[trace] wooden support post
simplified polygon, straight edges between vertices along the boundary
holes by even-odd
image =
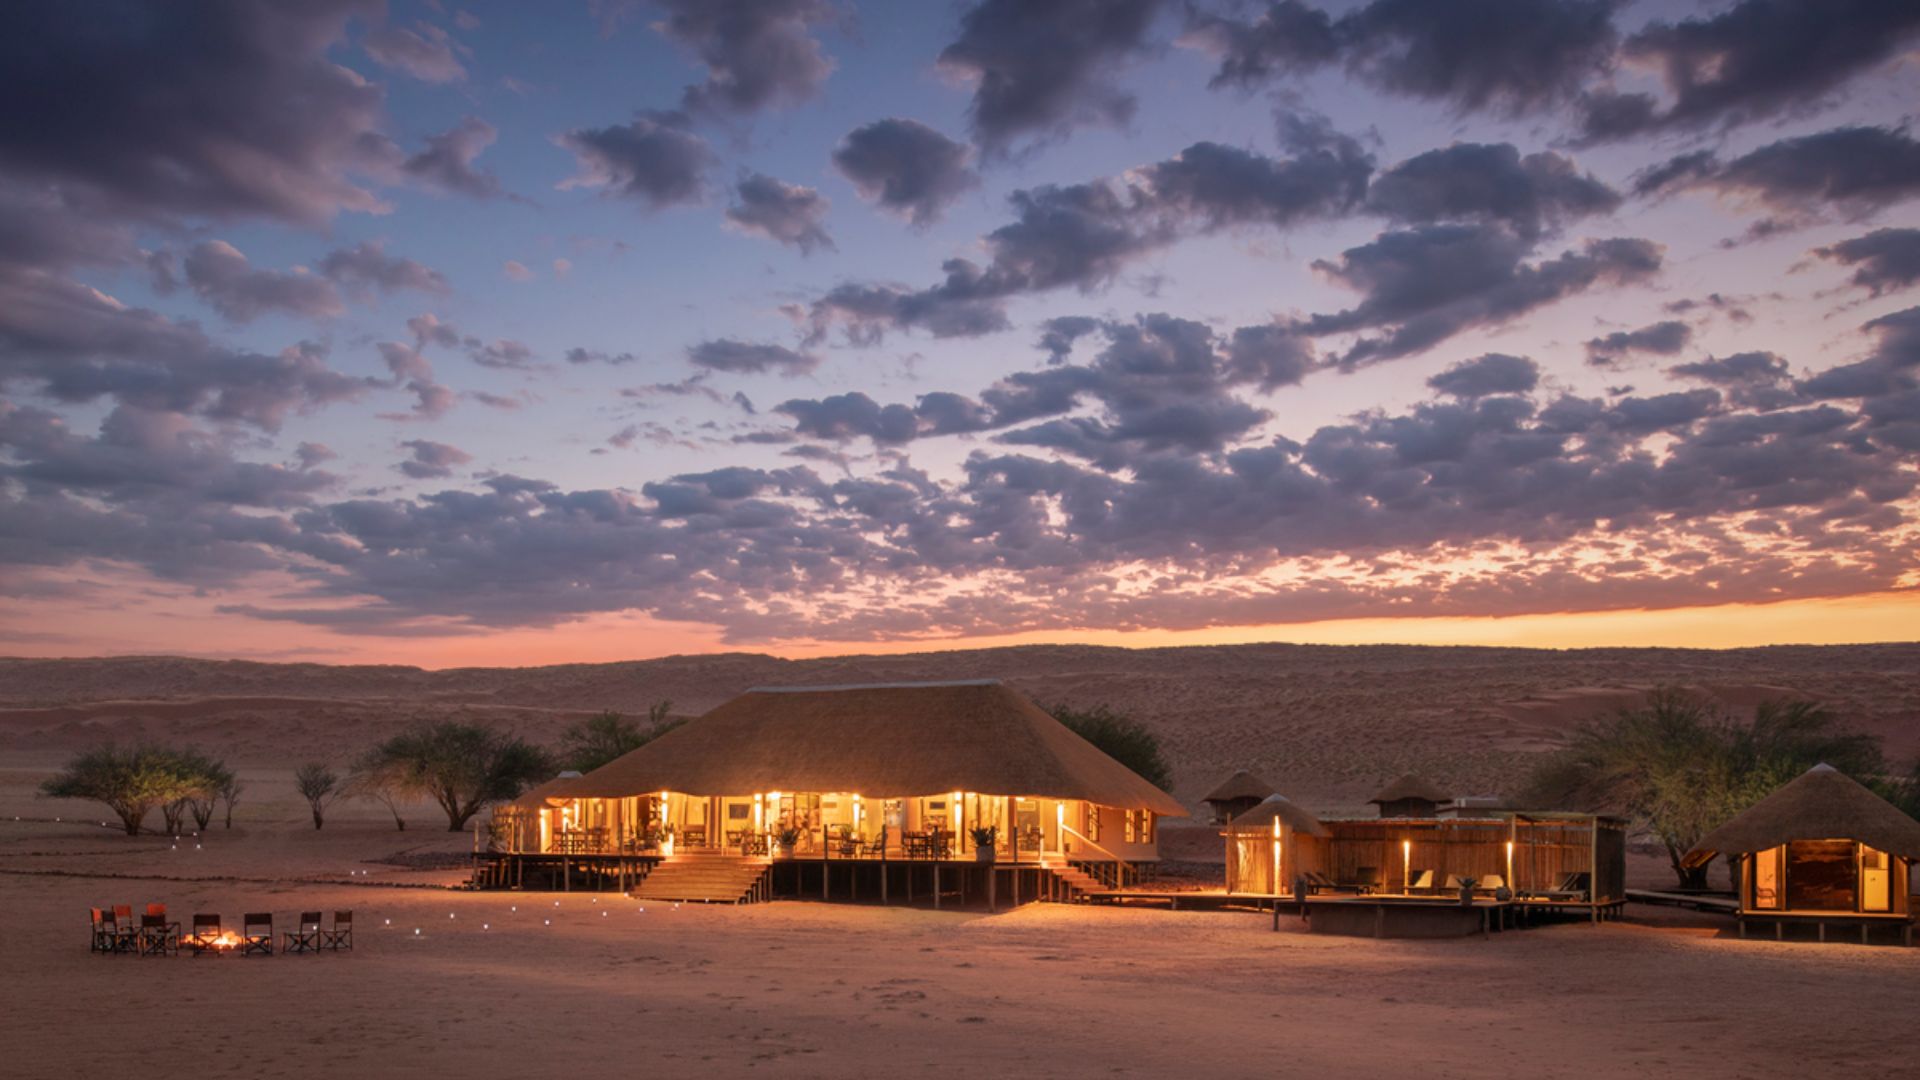
[[[1017,865],[1012,872],[1012,906],[1016,908],[1020,905],[1020,870]]]
[[[880,875],[880,891],[883,905],[889,904],[888,875],[888,868],[883,851],[879,869]]]
[[[933,905],[936,910],[940,909],[941,903],[940,862],[934,861],[932,871],[933,893]]]
[[[563,878],[564,880],[563,891],[570,892],[571,885],[570,860],[563,854]]]
[[[1784,921],[1777,919],[1774,922],[1776,941],[1783,940]]]
[[[1816,921],[1817,935],[1817,940],[1821,943],[1825,943],[1826,939],[1827,924],[1824,920]]]
[[[990,912],[997,910],[997,866],[989,863],[987,888],[988,894],[988,904]]]

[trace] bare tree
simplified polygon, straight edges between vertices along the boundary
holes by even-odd
[[[346,790],[355,797],[378,802],[386,807],[393,818],[398,831],[406,830],[406,822],[399,809],[400,805],[414,803],[424,794],[422,787],[414,781],[410,769],[398,763],[382,759],[377,750],[365,755],[347,782]]]
[[[225,828],[231,830],[234,808],[239,798],[244,791],[244,786],[233,772],[229,771],[221,783],[218,793],[224,804],[225,814]]]
[[[296,785],[301,795],[308,800],[316,830],[323,827],[325,808],[340,794],[341,784],[340,779],[330,767],[320,762],[310,762],[300,766],[295,773]]]

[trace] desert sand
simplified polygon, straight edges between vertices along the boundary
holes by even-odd
[[[1920,992],[1920,952],[1882,946],[1738,941],[1725,919],[1631,905],[1621,923],[1563,925],[1453,942],[1391,942],[1317,937],[1258,913],[1035,905],[999,914],[790,902],[743,908],[646,907],[615,894],[478,894],[451,890],[471,841],[423,806],[398,833],[379,806],[340,802],[315,832],[289,778],[300,757],[351,750],[420,713],[487,715],[549,733],[574,709],[628,708],[670,696],[693,712],[747,684],[1003,674],[1046,700],[1113,701],[1165,731],[1188,800],[1219,766],[1246,760],[1326,803],[1363,799],[1367,785],[1405,765],[1493,784],[1571,723],[1656,682],[1688,680],[1737,707],[1778,687],[1833,694],[1861,724],[1911,739],[1920,647],[1733,654],[1523,654],[1512,659],[1453,649],[1324,651],[1189,650],[1132,659],[1079,649],[789,664],[764,658],[690,658],[637,665],[458,673],[155,661],[17,662],[0,667],[0,732],[0,951],[5,957],[0,1074],[8,1077],[647,1076],[877,1076],[910,1075],[1486,1077],[1756,1076],[1920,1074],[1905,1039]],[[180,840],[119,835],[96,806],[34,797],[36,783],[78,745],[142,734],[224,748],[249,786],[232,828]],[[164,901],[176,919],[270,909],[284,929],[301,910],[353,908],[360,928],[352,955],[191,958],[100,957],[86,951],[86,907]],[[1163,846],[1203,878],[1218,843],[1206,827],[1168,823]],[[1662,881],[1659,860],[1635,856],[1629,870],[1636,885]]]
[[[617,894],[480,894],[425,887],[459,877],[368,860],[461,849],[463,837],[423,831],[398,834],[366,814],[341,816],[316,834],[288,798],[265,797],[239,828],[181,842],[124,838],[93,824],[0,818],[0,911],[5,912],[6,1006],[0,1013],[6,1077],[827,1076],[963,1075],[1473,1077],[1786,1076],[1817,1060],[1823,1075],[1899,1075],[1920,969],[1912,949],[1738,941],[1715,919],[1638,910],[1620,924],[1573,924],[1450,942],[1382,942],[1309,936],[1290,918],[1276,934],[1265,915],[1033,905],[1002,915],[796,902],[743,907],[642,906]],[[95,903],[165,901],[174,917],[271,909],[284,927],[300,910],[353,908],[359,928],[353,954],[144,958],[89,955],[84,910]],[[0,811],[46,810],[9,784]]]

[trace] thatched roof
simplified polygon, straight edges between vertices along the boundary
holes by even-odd
[[[1786,784],[1707,835],[1683,860],[1687,865],[1700,865],[1721,853],[1738,855],[1769,849],[1792,840],[1851,839],[1907,859],[1920,859],[1920,823],[1860,784],[1831,767],[1822,763]]]
[[[663,790],[709,796],[775,791],[856,792],[871,798],[917,797],[953,791],[1084,800],[1111,807],[1145,809],[1168,816],[1186,816],[1181,804],[1061,724],[1021,694],[993,680],[810,688],[763,688],[751,690],[593,772],[569,789],[574,796],[621,797]]]
[[[1204,802],[1224,802],[1239,799],[1263,799],[1276,793],[1273,786],[1249,771],[1244,769],[1235,772],[1209,793],[1202,798]]]
[[[540,809],[547,805],[549,799],[559,802],[576,797],[571,788],[582,779],[582,773],[567,769],[554,778],[527,790],[508,805],[529,809]]]
[[[1330,830],[1310,812],[1278,794],[1273,794],[1243,814],[1236,816],[1226,828],[1228,832],[1269,831],[1275,818],[1296,832],[1318,837],[1332,836]]]
[[[1409,799],[1421,800],[1438,804],[1450,802],[1453,796],[1442,791],[1428,781],[1414,774],[1406,774],[1390,784],[1368,801],[1375,805]]]

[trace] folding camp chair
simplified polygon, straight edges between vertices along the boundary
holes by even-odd
[[[274,950],[274,933],[271,913],[248,913],[243,916],[243,925],[240,948],[241,956],[256,954],[271,956]]]
[[[333,914],[333,927],[321,930],[321,947],[334,951],[351,951],[353,947],[352,930],[352,922],[353,914],[351,910],[343,911],[336,910]]]
[[[178,952],[180,940],[180,927],[178,923],[168,922],[161,904],[161,914],[150,913],[142,915],[137,942],[137,952],[141,955],[170,955]]]
[[[91,924],[90,951],[104,953],[114,952],[115,925],[110,908],[105,909],[94,907],[89,909]]]
[[[222,922],[219,914],[194,914],[192,923],[193,931],[183,940],[191,955],[197,956],[217,953],[223,934]]]
[[[285,932],[285,951],[289,953],[317,952],[321,945],[321,912],[305,912],[300,915],[298,931]]]

